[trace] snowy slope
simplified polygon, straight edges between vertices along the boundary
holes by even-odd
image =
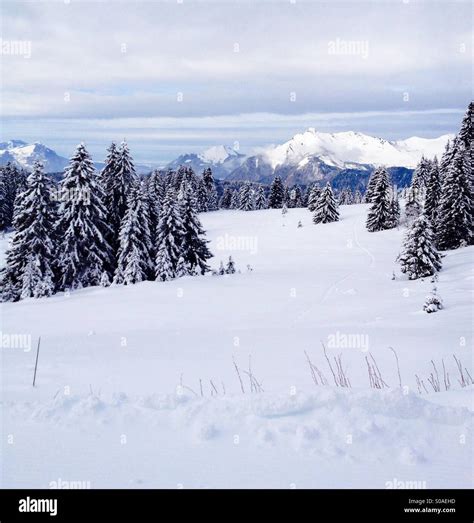
[[[462,389],[457,382],[453,352],[472,373],[472,247],[447,253],[437,286],[446,308],[432,316],[420,311],[431,282],[391,278],[404,230],[368,233],[364,227],[367,205],[341,207],[341,222],[315,226],[307,209],[291,209],[284,218],[278,210],[248,212],[222,211],[201,215],[215,255],[214,268],[231,253],[242,274],[185,278],[166,283],[146,282],[131,287],[93,288],[45,299],[2,304],[2,333],[31,333],[31,348],[1,350],[3,434],[13,434],[13,444],[3,438],[3,487],[47,487],[52,480],[89,481],[91,487],[177,488],[182,487],[273,487],[277,488],[332,487],[386,488],[393,481],[422,481],[426,487],[472,487],[472,389]],[[452,391],[418,394],[415,373],[428,385],[432,359],[441,373],[442,358],[451,377]],[[353,389],[336,389],[319,341],[325,341],[330,359],[341,353]],[[372,353],[390,389],[380,391],[369,389],[365,356]],[[327,377],[329,386],[314,386],[305,357],[304,350]],[[251,356],[251,368],[265,392],[251,395],[246,374]],[[36,337],[42,336],[36,389],[31,388]],[[331,340],[357,335],[362,343],[346,346],[340,341],[332,347]],[[394,355],[387,347],[397,349],[403,387],[400,391]],[[233,365],[233,357],[242,370],[244,395]],[[211,379],[219,395],[212,395]]]

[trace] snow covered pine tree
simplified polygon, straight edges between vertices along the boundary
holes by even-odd
[[[110,228],[106,222],[106,210],[103,203],[104,195],[91,158],[84,145],[80,144],[66,169],[61,185],[61,201],[59,209],[58,234],[60,235],[59,256],[59,265],[61,272],[59,286],[61,290],[78,288],[99,285],[103,272],[111,266],[112,253],[111,247],[106,238],[110,232]]]
[[[284,199],[284,189],[282,181],[280,177],[276,176],[273,181],[271,185],[269,197],[269,208],[282,208],[283,203]]]
[[[337,207],[337,203],[330,185],[328,181],[325,187],[322,191],[317,201],[316,206],[313,217],[313,223],[317,224],[322,223],[326,223],[335,222],[339,220],[339,213]]]
[[[178,259],[177,276],[197,273],[204,274],[210,270],[206,262],[212,255],[207,246],[207,242],[204,238],[205,232],[202,226],[196,211],[196,202],[189,184],[183,183],[180,193],[179,204],[179,210],[182,230],[181,237],[181,263]]]
[[[176,193],[173,187],[169,187],[166,193],[161,210],[156,239],[157,249],[155,264],[155,275],[157,280],[162,281],[166,281],[175,278],[179,259],[181,256],[181,244],[183,233],[183,227],[177,202]]]
[[[56,203],[53,197],[53,182],[44,172],[42,163],[36,161],[33,166],[33,171],[28,177],[26,183],[26,189],[16,200],[16,206],[14,220],[14,231],[10,246],[6,254],[6,266],[2,276],[2,300],[7,301],[16,301],[21,298],[50,296],[54,292],[55,286],[54,264],[56,257],[56,239],[54,229],[57,216],[56,211]]]
[[[130,188],[130,192],[128,198],[128,207],[121,224],[119,237],[120,241],[118,253],[118,262],[113,282],[117,284],[134,284],[152,278],[153,274],[152,249],[148,203],[148,197],[144,181],[139,185],[134,185]]]
[[[391,200],[391,186],[388,172],[382,167],[377,169],[375,185],[372,191],[371,202],[372,204],[369,210],[366,225],[368,232],[374,232],[389,229],[393,227],[393,220]]]
[[[462,141],[457,140],[454,146],[456,150],[453,158],[443,179],[436,228],[437,247],[441,250],[455,249],[461,246],[470,244],[473,240],[473,202],[470,159]]]
[[[241,187],[239,193],[239,203],[240,201],[239,210],[250,211],[255,209],[255,205],[253,189],[251,184],[249,181],[245,181]]]
[[[429,226],[429,222],[424,215],[422,215],[414,221],[406,234],[403,244],[402,250],[397,259],[401,266],[401,272],[407,274],[410,280],[416,279],[432,275],[441,269],[441,265],[440,256],[434,245],[432,232]]]

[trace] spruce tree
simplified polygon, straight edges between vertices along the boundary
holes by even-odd
[[[206,188],[207,194],[207,211],[213,211],[218,209],[218,202],[217,193],[213,176],[211,168],[204,169],[203,176],[203,180]]]
[[[230,208],[233,209],[239,209],[240,205],[239,192],[238,190],[233,190],[231,200],[231,204]]]
[[[208,191],[205,182],[201,177],[198,182],[196,193],[196,197],[197,207],[198,212],[208,212]]]
[[[353,200],[354,205],[355,204],[359,204],[363,202],[363,197],[359,189],[358,188],[355,192]]]
[[[26,179],[28,174],[25,170],[18,167],[9,161],[6,165],[0,168],[0,230],[4,230],[12,225],[15,204],[15,200],[26,187]]]
[[[41,162],[36,161],[33,166],[33,172],[28,176],[25,189],[16,200],[16,205],[14,223],[14,231],[9,248],[6,254],[6,266],[2,279],[2,294],[5,301],[15,301],[21,298],[49,296],[54,292],[54,265],[57,253],[56,248],[55,223],[57,218],[56,205],[53,196],[53,184],[51,180],[45,173]]]
[[[396,191],[397,190],[393,190],[391,195],[390,206],[390,216],[387,229],[394,228],[399,225],[401,212],[400,207],[398,195]]]
[[[176,193],[171,185],[167,191],[163,202],[158,226],[156,239],[157,251],[155,263],[155,275],[157,280],[162,281],[166,281],[176,277],[177,264],[182,253],[181,250],[183,231],[183,227],[179,210]]]
[[[440,256],[434,245],[434,238],[427,219],[424,215],[420,215],[412,224],[406,234],[403,244],[402,250],[397,259],[401,266],[401,272],[407,274],[410,280],[431,276],[441,269],[441,265]]]
[[[321,193],[321,189],[315,184],[313,184],[310,190],[308,198],[307,207],[310,212],[314,212],[315,211],[317,202],[319,197]]]
[[[234,274],[236,271],[235,267],[235,263],[232,258],[233,257],[229,256],[228,262],[226,266],[226,271],[225,269],[226,274]]]
[[[418,190],[416,187],[410,186],[407,192],[405,204],[405,214],[408,225],[419,217],[422,211],[422,206],[420,202],[420,198]]]
[[[463,144],[466,151],[470,151],[472,153],[474,133],[473,127],[474,121],[474,102],[471,101],[465,114],[463,118],[460,130],[457,136],[458,138]],[[472,163],[472,156],[471,161]]]
[[[470,173],[469,158],[462,143],[459,139],[456,143],[456,152],[443,180],[437,220],[437,245],[440,250],[454,249],[472,243],[473,209],[473,199]]]
[[[231,207],[232,192],[230,188],[229,187],[225,187],[223,194],[219,202],[219,207],[222,209],[230,209]]]
[[[117,267],[114,277],[114,283],[127,285],[141,282],[148,279],[153,275],[152,248],[151,236],[149,222],[148,197],[145,184],[143,181],[139,186],[131,187],[128,199],[128,204],[126,212],[122,220],[119,237],[120,242],[117,259]]]
[[[181,236],[181,252],[182,262],[179,271],[177,265],[177,276],[184,274],[192,274],[197,273],[204,274],[210,270],[206,262],[212,257],[207,245],[205,238],[205,232],[202,226],[196,211],[196,202],[191,187],[183,184],[180,193],[180,200],[179,209],[182,229]]]
[[[239,210],[250,211],[255,209],[255,204],[253,191],[251,183],[249,181],[245,181],[241,187],[239,193]]]
[[[448,141],[446,145],[445,150],[442,156],[439,168],[440,172],[440,179],[442,180],[447,175],[450,163],[451,163],[457,150],[457,145],[458,139],[456,136],[453,141]]]
[[[441,192],[441,184],[438,161],[436,156],[432,162],[426,187],[426,194],[424,208],[424,212],[430,223],[431,227],[434,232],[436,231],[437,213]]]
[[[317,224],[320,223],[326,223],[335,222],[339,220],[339,214],[336,201],[332,190],[330,185],[328,181],[325,187],[322,191],[317,201],[316,206],[313,217],[313,223]]]
[[[383,167],[379,167],[381,168],[376,168],[370,176],[367,185],[365,193],[364,198],[365,203],[371,203],[371,201],[375,187],[377,183],[378,179],[378,177],[381,171],[384,170]]]
[[[418,193],[422,194],[428,182],[430,174],[431,166],[431,162],[423,156],[415,169],[413,175],[411,185]]]
[[[284,189],[282,181],[279,176],[275,176],[270,188],[269,201],[269,208],[281,208],[283,204],[284,200]]]
[[[136,174],[134,164],[127,144],[124,140],[119,148],[114,151],[113,145],[109,149],[109,153],[108,157],[110,172],[107,176],[112,178],[110,186],[107,189],[107,193],[105,199],[108,213],[107,220],[112,232],[112,238],[110,242],[115,252],[118,248],[120,243],[119,234],[121,223],[127,209],[127,203],[130,190],[138,184],[138,178]],[[101,176],[104,178],[104,171]]]
[[[266,209],[268,205],[266,196],[265,195],[265,191],[263,186],[259,185],[256,191],[255,198],[255,209],[259,210]]]
[[[84,145],[80,144],[66,169],[61,185],[61,201],[59,211],[58,229],[60,234],[59,263],[61,274],[59,286],[62,289],[75,289],[99,284],[103,271],[108,269],[111,265],[112,254],[110,245],[107,240],[110,230],[106,222],[106,210],[104,204],[104,195],[91,158]]]
[[[148,206],[150,222],[150,231],[153,239],[155,237],[158,224],[162,202],[166,191],[164,178],[158,170],[154,170],[150,175],[147,181]]]
[[[391,203],[391,190],[389,174],[384,168],[379,168],[375,185],[372,192],[371,201],[372,204],[369,210],[366,225],[368,232],[374,232],[388,229],[393,227],[393,219]]]
[[[4,230],[8,227],[9,223],[9,212],[7,202],[7,188],[6,171],[4,167],[0,167],[0,231]]]

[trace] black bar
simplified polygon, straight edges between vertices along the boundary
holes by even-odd
[[[308,521],[319,522],[324,521],[405,522],[472,522],[474,518],[473,501],[473,492],[469,490],[288,490],[4,490],[0,491],[0,522],[29,521],[134,521],[265,521]],[[38,508],[33,500],[52,500],[52,505],[42,505],[46,512],[19,512],[20,505],[31,510]],[[50,515],[47,510],[54,511],[54,500],[57,500],[57,516]]]

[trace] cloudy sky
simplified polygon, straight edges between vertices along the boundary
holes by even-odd
[[[14,138],[45,143],[67,157],[77,142],[85,140],[97,161],[102,160],[107,142],[127,138],[137,161],[163,163],[184,152],[198,151],[215,144],[239,145],[242,153],[269,143],[279,143],[310,126],[322,131],[356,130],[394,140],[414,135],[430,137],[456,131],[463,113],[472,96],[472,9],[470,1],[402,0],[385,1],[221,0],[120,1],[60,0],[37,1],[1,0],[2,141]]]

